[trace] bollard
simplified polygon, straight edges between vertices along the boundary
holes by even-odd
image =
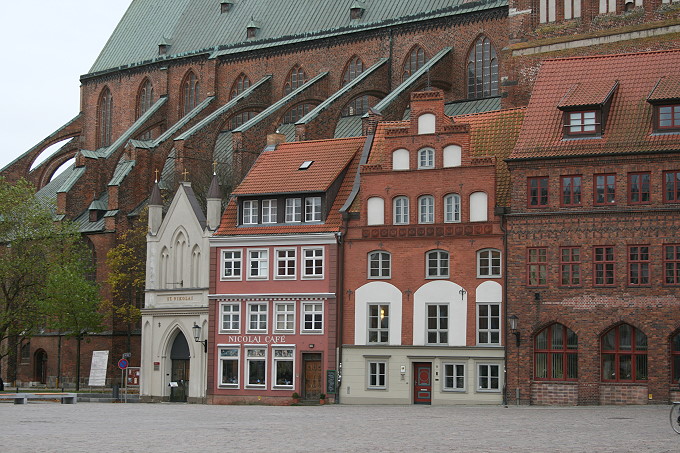
[[[118,384],[114,384],[112,387],[112,396],[115,401],[118,401],[119,399],[119,386]]]

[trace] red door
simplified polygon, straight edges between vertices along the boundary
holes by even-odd
[[[431,363],[414,363],[414,404],[431,404]]]

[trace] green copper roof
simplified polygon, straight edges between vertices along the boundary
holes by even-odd
[[[361,18],[356,20],[350,19],[350,8],[355,0],[233,0],[233,6],[223,14],[218,0],[133,0],[128,9],[90,70],[89,74],[201,53],[216,56],[345,34],[473,12],[507,6],[507,0],[368,0],[364,2],[365,9]],[[246,29],[251,20],[260,25],[255,38],[247,38]],[[159,55],[158,46],[163,43],[169,45],[166,55]]]

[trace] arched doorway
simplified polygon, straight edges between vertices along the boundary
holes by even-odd
[[[182,332],[178,332],[173,342],[170,355],[171,361],[171,384],[170,401],[177,402],[186,402],[187,400],[189,385],[190,355],[189,346],[185,337]]]
[[[42,349],[38,349],[34,355],[34,374],[33,378],[35,382],[38,382],[43,384],[47,384],[47,359],[48,361],[47,353]]]

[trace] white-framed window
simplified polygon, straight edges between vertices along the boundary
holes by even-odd
[[[306,302],[302,303],[302,331],[307,333],[311,332],[318,333],[323,332],[323,303],[319,301],[315,302]]]
[[[448,304],[429,304],[426,306],[427,322],[427,344],[448,344],[449,322],[449,308]]]
[[[496,249],[484,249],[477,252],[477,274],[478,278],[501,278],[501,251]]]
[[[222,250],[222,280],[241,280],[242,272],[242,250]]]
[[[295,279],[296,275],[297,259],[296,248],[292,248],[290,249],[276,249],[276,262],[275,279]]]
[[[305,199],[305,222],[314,222],[321,221],[321,197],[309,197]]]
[[[292,389],[294,385],[294,374],[295,350],[292,348],[281,348],[277,347],[272,349],[273,357],[273,382],[275,388]]]
[[[431,134],[435,133],[436,125],[436,118],[434,114],[429,113],[425,113],[418,117],[418,134]]]
[[[257,249],[259,250],[249,250],[248,253],[249,264],[248,273],[248,279],[268,279],[268,250]]]
[[[430,148],[424,148],[418,151],[418,169],[429,169],[434,168],[435,164],[434,149]]]
[[[368,304],[368,343],[382,343],[387,344],[389,340],[389,304]]]
[[[479,345],[496,345],[500,344],[500,304],[494,303],[481,303],[477,305],[477,340]]]
[[[227,332],[236,333],[240,332],[240,302],[230,302],[228,303],[221,303],[221,332]]]
[[[466,367],[464,363],[443,363],[443,391],[465,391],[466,387],[465,382],[465,369]]]
[[[287,198],[285,202],[285,222],[288,223],[301,222],[301,198]]]
[[[395,150],[392,154],[392,169],[396,171],[403,170],[410,170],[410,155],[408,150],[403,148]]]
[[[219,370],[220,374],[219,379],[219,387],[228,387],[237,388],[239,387],[240,353],[240,348],[237,346],[227,346],[219,348],[220,354],[219,358],[220,362]]]
[[[373,251],[368,254],[368,278],[373,279],[389,279],[391,276],[391,257],[390,253],[383,251]]]
[[[380,197],[370,197],[367,201],[367,225],[383,225],[385,222],[385,206],[384,199]]]
[[[243,225],[250,224],[258,224],[258,218],[259,204],[257,200],[247,200],[243,202]]]
[[[323,278],[324,274],[324,248],[308,248],[302,250],[303,258],[303,278],[310,279],[314,279]]]
[[[426,278],[449,278],[449,253],[442,250],[434,250],[426,253]]]
[[[245,348],[246,364],[246,386],[251,387],[266,388],[266,368],[267,352],[266,348]]]
[[[367,382],[368,389],[387,389],[387,361],[383,360],[370,360],[367,362],[368,372],[367,374],[368,378],[368,384]]]
[[[295,326],[295,303],[291,301],[289,302],[277,302],[275,305],[275,331],[280,332],[294,332]]]
[[[394,198],[393,203],[393,212],[394,224],[400,225],[404,225],[409,224],[409,201],[408,197],[404,196],[399,196]]]
[[[434,223],[434,197],[430,195],[425,195],[418,198],[418,215],[419,223],[422,224]]]
[[[277,223],[277,199],[267,199],[262,201],[262,223]]]
[[[477,391],[484,392],[496,392],[500,391],[500,365],[496,364],[485,364],[479,363],[477,366]]]
[[[449,194],[444,197],[444,221],[448,223],[452,223],[461,222],[461,200],[460,195],[456,194]]]
[[[261,333],[266,333],[268,325],[268,303],[263,302],[248,303],[248,332]]]

